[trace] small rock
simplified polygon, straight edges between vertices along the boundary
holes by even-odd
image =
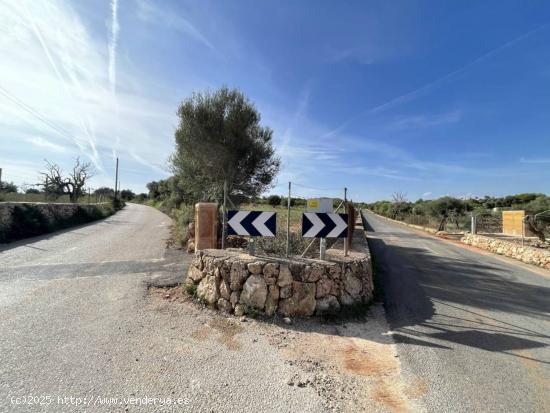
[[[247,306],[256,308],[261,310],[264,308],[267,295],[268,291],[267,285],[262,277],[258,275],[251,275],[247,280],[244,285],[240,297],[240,302],[247,305]]]
[[[277,282],[278,287],[284,287],[289,286],[292,284],[293,278],[289,268],[288,265],[281,265],[280,267],[279,274]]]
[[[247,319],[244,315],[240,317],[240,321],[242,322],[246,322],[247,320]]]
[[[266,263],[263,269],[264,276],[267,278],[275,278],[278,276],[279,272],[279,264],[275,263]]]
[[[239,316],[243,316],[245,312],[245,306],[241,304],[236,304],[234,314],[235,312],[235,315],[239,317]]]
[[[240,291],[232,291],[230,297],[230,302],[233,307],[235,307],[239,301],[240,297]]]
[[[221,298],[217,300],[217,307],[222,311],[230,313],[232,310],[233,309],[231,304],[227,299]]]
[[[288,298],[292,296],[292,285],[286,285],[288,286],[281,287],[280,290],[279,297],[282,299]]]
[[[264,263],[258,261],[256,262],[250,263],[247,265],[248,271],[252,274],[261,274],[262,272]]]
[[[227,300],[230,300],[231,294],[230,283],[223,279],[220,284],[220,288],[219,289],[221,297]]]
[[[290,317],[284,317],[283,319],[284,323],[288,325],[292,324],[292,321]]]

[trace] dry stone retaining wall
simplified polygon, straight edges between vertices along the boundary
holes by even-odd
[[[495,253],[516,259],[529,264],[533,264],[550,270],[550,251],[535,248],[526,246],[523,247],[515,243],[489,237],[478,235],[466,234],[461,240],[463,243]]]
[[[90,221],[94,219],[110,215],[113,211],[109,203],[93,204],[41,203],[0,202],[0,243],[12,241],[26,236],[37,235],[61,228]],[[28,222],[24,222],[25,229],[30,234],[13,234],[13,225],[22,224],[17,222],[18,210],[20,215],[31,217]]]
[[[188,271],[186,284],[196,288],[197,296],[213,307],[223,311],[241,315],[252,309],[272,316],[277,312],[285,316],[303,316],[322,315],[338,313],[343,306],[370,302],[373,292],[372,267],[370,255],[352,252],[348,258],[337,252],[332,255],[327,251],[328,261],[295,258],[287,259],[272,257],[254,257],[235,250],[208,250],[197,251]]]

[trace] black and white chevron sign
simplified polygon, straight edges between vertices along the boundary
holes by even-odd
[[[276,212],[246,211],[228,210],[228,235],[237,235],[259,237],[274,237],[276,234]]]
[[[319,213],[303,213],[302,226],[302,236],[306,238],[343,238],[347,237],[348,223],[348,214],[326,213]]]

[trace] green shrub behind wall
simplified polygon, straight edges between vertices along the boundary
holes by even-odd
[[[46,216],[37,206],[30,204],[14,205],[11,217],[11,224],[6,228],[0,228],[0,243],[10,242],[51,232],[66,228],[91,222],[112,215],[115,211],[114,206],[109,204],[91,207],[83,205],[77,206],[73,214],[68,217],[56,212],[55,206],[51,208],[51,217]]]

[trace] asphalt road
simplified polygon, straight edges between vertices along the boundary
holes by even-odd
[[[144,206],[130,204],[117,214],[100,222],[0,247],[0,412],[131,412],[198,411],[233,412],[286,411],[325,412],[324,401],[312,387],[289,387],[288,381],[302,373],[299,367],[287,363],[262,329],[252,322],[242,323],[217,317],[197,306],[173,301],[175,297],[160,291],[156,294],[147,291],[150,283],[184,277],[189,256],[164,249],[169,234],[170,218],[155,209]],[[157,397],[155,402],[145,399]]]
[[[432,412],[550,412],[550,272],[435,238],[381,218],[367,212],[365,216],[371,249],[375,259],[384,293],[384,305],[401,364],[404,380],[420,380],[427,391],[419,401],[423,409]]]

